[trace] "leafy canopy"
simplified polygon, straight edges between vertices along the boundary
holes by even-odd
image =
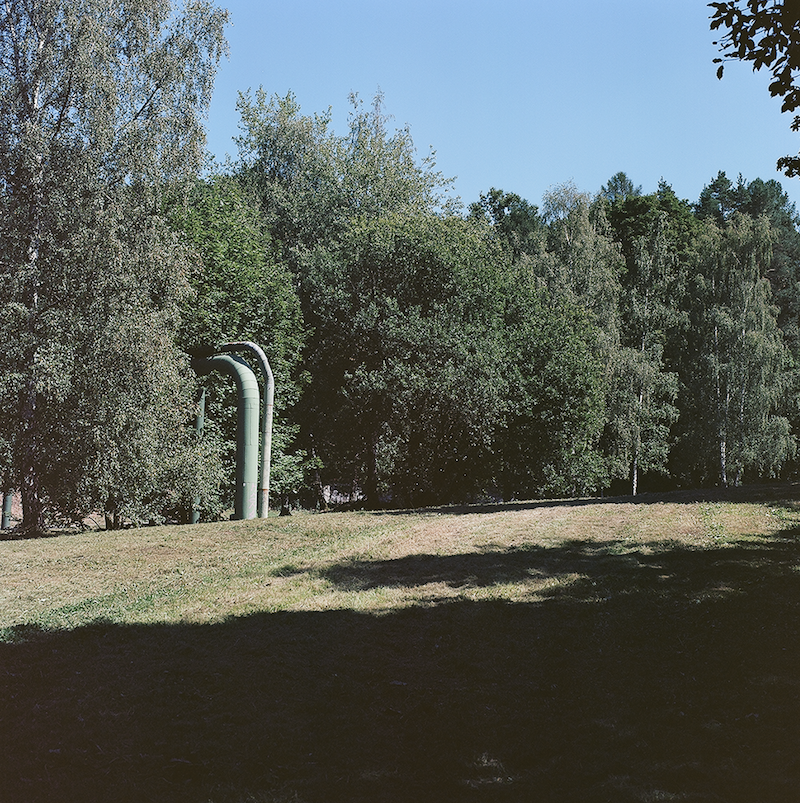
[[[166,0],[9,0],[0,7],[0,240],[0,315],[7,341],[0,355],[2,426],[0,440],[11,447],[5,463],[22,495],[24,532],[42,531],[46,516],[75,516],[104,505],[112,521],[136,508],[146,515],[151,488],[140,483],[141,465],[149,465],[152,479],[170,470],[164,439],[191,449],[178,430],[191,394],[191,379],[183,367],[162,371],[162,361],[179,366],[182,357],[175,341],[179,307],[187,288],[186,254],[162,214],[162,199],[194,176],[202,163],[204,143],[203,116],[210,101],[216,64],[226,48],[223,30],[228,15],[204,0],[191,0],[177,7]]]
[[[783,98],[781,112],[793,112],[800,107],[800,87],[797,83],[797,74],[800,69],[800,5],[794,0],[730,0],[708,3],[714,12],[711,18],[711,30],[728,29],[716,43],[724,56],[713,60],[720,65],[716,74],[722,79],[726,60],[735,59],[751,62],[755,71],[767,67],[773,79],[769,85],[771,95]],[[777,168],[790,177],[800,175],[800,156],[785,156],[778,159]],[[791,127],[794,132],[800,130],[800,115],[795,115]]]

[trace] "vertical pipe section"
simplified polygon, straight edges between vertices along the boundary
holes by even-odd
[[[7,469],[3,474],[2,483],[2,515],[0,518],[0,529],[5,530],[10,529],[11,523],[12,504],[13,498],[13,490],[11,484],[10,470]]]
[[[238,341],[221,345],[216,350],[220,352],[228,352],[247,351],[255,356],[259,364],[264,382],[264,404],[261,451],[261,468],[258,498],[258,517],[268,517],[271,462],[271,450],[274,398],[274,376],[264,351],[256,343],[249,341]]]
[[[3,493],[2,516],[0,522],[0,529],[6,530],[10,528],[13,494],[13,490],[4,490]]]
[[[206,389],[201,387],[200,395],[198,401],[198,408],[195,426],[196,437],[198,441],[203,437],[204,426],[206,395]],[[201,501],[199,496],[194,496],[192,508],[190,515],[190,523],[197,524],[200,520],[200,507]]]
[[[260,397],[258,381],[249,365],[241,358],[228,355],[219,355],[208,358],[193,360],[193,366],[198,374],[203,375],[216,371],[232,376],[237,384],[238,407],[237,424],[237,458],[235,511],[234,518],[239,519],[251,519],[257,517],[257,500]]]

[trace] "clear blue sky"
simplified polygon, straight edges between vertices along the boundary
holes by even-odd
[[[262,86],[270,95],[293,92],[306,115],[332,108],[334,131],[345,134],[351,90],[368,102],[379,87],[384,94],[386,109],[397,126],[409,125],[420,158],[435,148],[439,170],[456,179],[455,191],[467,205],[492,186],[517,193],[537,205],[548,187],[572,180],[579,189],[594,192],[620,169],[649,193],[663,176],[680,197],[695,201],[703,187],[722,169],[732,178],[778,178],[800,210],[800,179],[788,179],[775,171],[776,158],[800,150],[800,135],[790,131],[790,116],[780,113],[780,100],[768,96],[768,76],[738,62],[728,65],[722,82],[716,78],[714,35],[708,28],[709,9],[703,0],[505,0],[217,0],[230,11],[230,58],[220,65],[208,126],[208,149],[220,160],[236,151],[232,138],[238,134],[237,93]]]

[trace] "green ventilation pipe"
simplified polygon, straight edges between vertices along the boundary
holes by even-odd
[[[10,489],[3,492],[2,515],[0,522],[0,529],[6,530],[10,528],[13,493]]]
[[[195,423],[195,432],[198,440],[202,437],[205,423],[206,388],[201,388],[198,403],[198,410]],[[196,524],[200,522],[201,508],[201,500],[199,494],[193,498],[193,503],[190,515],[190,520],[191,524]]]
[[[251,519],[257,517],[257,499],[259,448],[259,418],[260,400],[259,385],[254,373],[250,367],[242,358],[225,354],[193,360],[193,366],[198,375],[206,375],[214,371],[230,375],[236,380],[238,403],[237,428],[237,451],[236,472],[235,519]]]
[[[261,436],[261,468],[258,498],[258,517],[268,517],[271,462],[271,449],[274,397],[274,376],[264,351],[258,345],[251,341],[238,341],[221,345],[217,348],[217,352],[236,352],[247,351],[256,358],[260,367],[264,385],[264,406]]]

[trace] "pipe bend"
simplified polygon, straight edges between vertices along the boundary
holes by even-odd
[[[255,357],[260,367],[264,385],[264,405],[262,427],[261,464],[260,485],[258,495],[258,517],[268,517],[271,463],[271,451],[273,420],[274,394],[274,376],[268,360],[262,348],[252,341],[236,341],[219,345],[216,352],[237,352],[246,351]]]
[[[258,458],[259,442],[259,420],[260,398],[259,385],[254,372],[245,360],[239,357],[226,354],[203,358],[198,358],[192,361],[193,368],[200,375],[206,375],[214,371],[226,374],[234,378],[237,386],[238,411],[237,420],[237,483],[235,503],[235,516],[238,520],[255,518],[257,514]]]

